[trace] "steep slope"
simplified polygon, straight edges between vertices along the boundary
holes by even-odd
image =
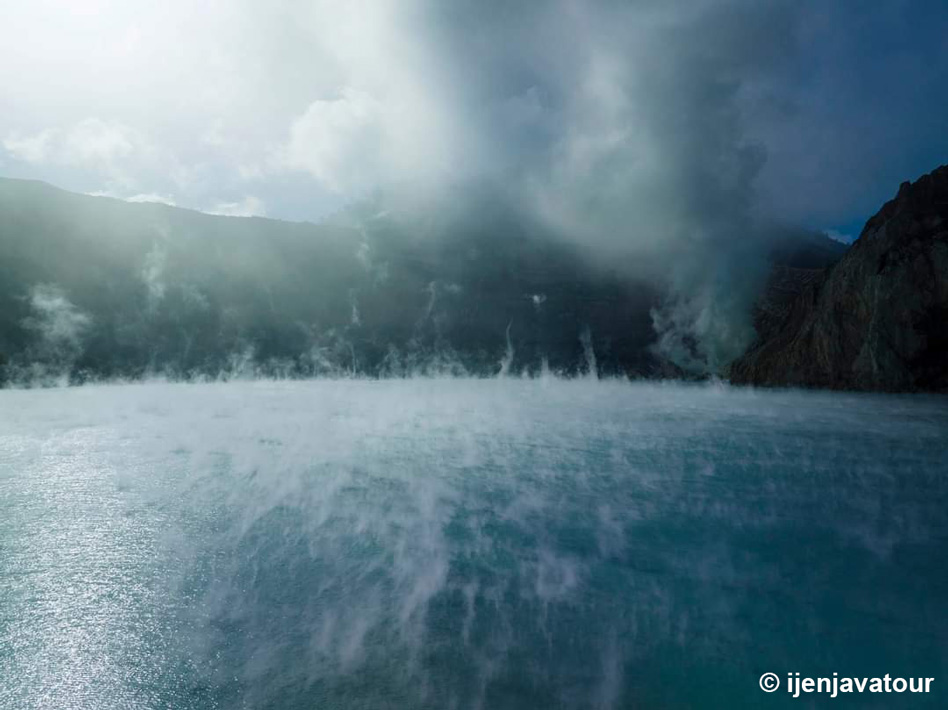
[[[836,265],[807,285],[789,307],[785,315],[763,331],[757,343],[729,369],[734,383],[889,391],[948,390],[948,166],[944,166],[912,183],[903,183],[896,197],[867,222],[858,240]]]

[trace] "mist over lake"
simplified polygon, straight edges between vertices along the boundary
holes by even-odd
[[[0,708],[520,708],[757,707],[763,698],[776,707],[809,702],[780,692],[765,698],[757,684],[761,673],[929,676],[937,678],[931,695],[856,695],[831,701],[858,707],[937,707],[948,679],[948,571],[942,563],[948,544],[948,407],[944,397],[844,394],[546,377],[534,379],[432,379],[110,385],[0,393]]]

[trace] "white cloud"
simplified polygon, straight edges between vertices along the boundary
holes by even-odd
[[[653,0],[442,3],[432,0],[236,0],[207,2],[123,0],[14,0],[5,4],[0,30],[0,155],[11,172],[88,189],[105,187],[125,195],[137,193],[175,194],[181,204],[209,205],[221,194],[256,193],[278,214],[317,218],[373,187],[422,183],[425,187],[471,176],[530,177],[546,198],[544,209],[587,231],[623,233],[627,220],[603,227],[591,224],[585,208],[630,196],[651,207],[683,156],[715,152],[716,140],[691,140],[722,117],[680,98],[744,94],[757,76],[768,80],[739,111],[752,119],[735,134],[765,143],[770,159],[763,172],[767,196],[790,218],[811,214],[816,202],[824,206],[817,223],[846,223],[848,205],[877,200],[866,186],[895,169],[910,177],[892,155],[941,155],[947,139],[931,116],[944,114],[936,84],[945,63],[943,46],[933,41],[906,48],[901,34],[879,52],[877,40],[896,19],[921,28],[925,12],[902,14],[898,0],[876,2],[844,47],[825,41],[806,41],[813,79],[796,76],[800,16],[808,18],[808,37],[825,40],[850,25],[849,11],[812,0]],[[726,174],[728,166],[711,165],[696,181]],[[870,88],[891,89],[896,101]],[[897,117],[884,108],[902,105]]]
[[[264,170],[261,166],[253,164],[242,164],[237,166],[237,175],[243,180],[254,180],[262,178],[265,174]]]
[[[144,139],[129,127],[116,122],[106,121],[96,118],[89,118],[77,124],[64,134],[60,148],[62,159],[73,164],[83,165],[92,163],[109,166],[113,166],[130,157],[133,153],[147,150],[147,145]]]
[[[51,145],[56,137],[56,131],[48,129],[31,136],[23,137],[14,132],[3,140],[3,146],[9,155],[15,159],[29,163],[42,163],[46,162],[51,150]]]
[[[266,212],[265,205],[263,201],[257,197],[250,195],[246,195],[242,200],[235,202],[218,202],[211,208],[205,211],[209,214],[224,216],[242,217],[265,216]]]
[[[155,193],[139,193],[123,199],[129,202],[136,203],[157,203],[172,206],[178,205],[172,195]]]
[[[132,203],[157,203],[172,206],[177,206],[177,202],[173,196],[169,194],[151,193],[141,193],[129,195],[120,194],[112,190],[98,190],[87,193],[91,196],[100,197],[107,197],[121,200]]]
[[[219,118],[209,127],[205,130],[201,137],[201,141],[209,146],[218,147],[225,146],[228,142],[223,132],[223,126],[222,122]]]
[[[292,123],[288,142],[283,149],[280,162],[287,168],[307,171],[329,189],[339,193],[364,190],[378,181],[381,168],[383,141],[383,105],[367,92],[346,88],[339,98],[314,101],[301,116]]]
[[[137,176],[157,168],[166,161],[143,134],[132,128],[119,122],[90,117],[69,126],[46,128],[28,137],[12,131],[3,141],[4,148],[10,156],[19,161],[40,166],[73,168],[100,174],[111,186],[135,187]]]
[[[23,136],[17,132],[11,132],[3,141],[4,148],[15,158],[26,162],[60,164],[80,166],[95,165],[106,165],[113,166],[135,154],[150,151],[147,141],[136,131],[120,123],[91,117],[66,128],[46,128],[30,136]]]

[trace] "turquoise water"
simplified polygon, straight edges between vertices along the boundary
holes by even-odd
[[[0,392],[0,708],[433,708],[944,707],[948,692],[948,399],[871,396],[550,379],[544,380],[453,380],[270,382],[193,385],[157,384]],[[764,674],[935,677],[930,695],[800,696],[762,692],[757,681]]]

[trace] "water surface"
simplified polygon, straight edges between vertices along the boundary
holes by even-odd
[[[131,385],[0,392],[0,708],[34,708],[642,708],[814,706],[943,707],[948,686],[948,399],[756,391],[723,387],[550,380],[404,380]],[[757,685],[762,672],[809,674],[934,676],[933,695],[822,699],[764,695]]]

